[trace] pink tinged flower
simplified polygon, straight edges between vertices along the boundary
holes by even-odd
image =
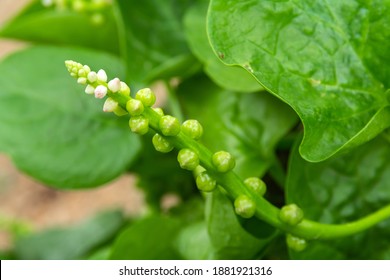
[[[85,93],[90,94],[94,94],[95,90],[95,88],[93,86],[89,85],[88,84],[85,90]]]
[[[95,92],[94,90],[95,97],[101,99],[105,97],[107,93],[107,87],[103,86],[104,85],[100,85],[96,87]]]
[[[106,112],[112,112],[118,107],[118,103],[111,98],[107,98],[103,106],[103,111]]]
[[[108,89],[114,93],[118,92],[121,88],[121,80],[120,82],[119,78],[114,78],[114,79],[108,82]]]
[[[97,76],[96,72],[92,71],[88,73],[87,77],[89,82],[93,83],[97,80]]]
[[[106,72],[102,69],[100,69],[97,73],[97,79],[102,82],[107,82],[107,76]]]

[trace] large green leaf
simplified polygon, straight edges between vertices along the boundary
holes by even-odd
[[[206,78],[201,76],[189,80],[181,85],[179,92],[183,105],[188,117],[198,119],[204,127],[204,133],[202,140],[211,151],[226,150],[235,155],[237,163],[235,170],[243,178],[251,176],[262,176],[273,162],[275,144],[297,123],[297,116],[290,108],[266,92],[245,94],[224,90],[216,86]]]
[[[178,259],[179,255],[174,248],[174,241],[179,231],[181,225],[180,220],[173,218],[158,216],[152,216],[135,222],[121,233],[114,244],[110,258],[117,260],[121,259],[134,260],[155,260]]]
[[[340,224],[355,220],[373,212],[390,203],[390,166],[389,162],[390,154],[390,142],[382,137],[378,138],[363,145],[346,155],[319,163],[310,163],[300,158],[297,147],[293,152],[289,164],[289,173],[287,185],[287,202],[299,205],[303,210],[307,218],[326,223]],[[309,259],[390,259],[390,220],[386,220],[365,232],[350,237],[328,241],[309,241],[309,246],[304,252],[291,254],[294,258]]]
[[[123,215],[118,211],[112,211],[99,214],[92,218],[77,225],[67,228],[56,228],[50,229],[20,238],[16,243],[14,253],[16,258],[21,259],[40,259],[44,260],[53,259],[59,260],[74,259],[80,259],[86,256],[92,250],[110,240],[120,229],[124,223]]]
[[[194,54],[204,65],[204,71],[213,81],[221,87],[230,90],[244,92],[249,92],[258,91],[262,89],[261,85],[246,71],[240,67],[233,67],[225,65],[214,53],[209,42],[206,31],[206,18],[208,3],[210,1],[199,1],[198,4],[188,10],[186,14],[184,23],[185,25],[186,36],[189,44],[189,46]]]
[[[64,188],[79,188],[97,186],[115,178],[127,169],[135,157],[140,147],[138,138],[129,132],[125,117],[121,120],[114,116],[102,112],[102,101],[94,99],[84,93],[84,88],[76,83],[76,80],[69,76],[64,65],[64,60],[73,59],[89,65],[95,69],[105,68],[110,77],[123,76],[123,67],[116,57],[103,53],[54,47],[36,47],[15,54],[3,60],[0,64],[0,150],[10,154],[16,165],[25,172],[49,185]]]
[[[51,8],[46,8],[42,6],[41,1],[33,1],[29,6],[4,26],[0,28],[0,37],[4,37],[30,41],[37,43],[42,43],[62,45],[81,46],[95,49],[104,50],[114,53],[119,52],[118,32],[113,14],[111,8],[103,12],[104,24],[94,24],[90,16],[86,14],[80,13],[70,10],[62,10]]]
[[[207,228],[210,242],[213,248],[213,257],[216,259],[252,259],[260,255],[264,249],[270,242],[275,235],[275,229],[261,221],[257,219],[257,231],[262,232],[261,236],[253,235],[242,227],[238,217],[235,213],[233,203],[221,192],[217,190],[207,196],[206,215]]]
[[[345,0],[312,1],[308,0],[281,1],[243,0],[211,0],[208,20],[208,30],[212,45],[215,51],[224,62],[230,65],[240,65],[246,69],[268,90],[292,106],[302,119],[305,129],[305,134],[300,149],[301,156],[310,161],[321,161],[344,149],[357,146],[373,138],[390,124],[390,110],[385,90],[389,87],[390,59],[389,51],[390,45],[390,26],[387,16],[390,12],[390,1],[375,0],[371,1]]]
[[[182,20],[186,9],[193,2],[190,0],[168,0],[164,1],[154,0],[137,1],[135,0],[119,0],[117,1],[122,17],[123,25],[123,34],[125,41],[127,53],[128,80],[133,84],[141,85],[149,83],[155,79],[168,78],[175,76],[184,76],[188,73],[191,73],[199,68],[197,62],[188,49],[183,31]]]

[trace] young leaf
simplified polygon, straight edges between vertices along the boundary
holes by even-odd
[[[231,67],[224,64],[222,62],[214,53],[209,42],[206,31],[206,18],[208,3],[208,1],[201,1],[188,10],[184,19],[185,29],[185,33],[190,47],[195,56],[204,64],[204,71],[218,86],[230,90],[244,92],[251,92],[258,91],[263,89],[259,83],[246,71],[239,67]]]
[[[102,112],[103,105],[100,101],[92,102],[83,92],[83,87],[74,83],[73,79],[67,75],[64,63],[65,59],[74,58],[97,69],[102,68],[107,69],[109,76],[123,75],[123,67],[116,57],[103,53],[74,49],[68,49],[56,47],[35,47],[12,55],[0,62],[0,86],[0,149],[10,155],[17,166],[23,171],[49,185],[61,188],[82,188],[100,185],[116,177],[126,170],[135,158],[140,148],[139,140],[134,134],[130,133],[125,119],[121,120]]]
[[[274,148],[277,143],[297,122],[297,116],[290,108],[266,92],[246,94],[246,95],[221,89],[204,77],[197,77],[183,83],[179,89],[179,94],[182,99],[183,106],[188,116],[199,120],[204,129],[202,140],[212,151],[225,150],[231,153],[236,158],[236,166],[234,170],[243,178],[257,176],[262,176],[273,162]]]
[[[55,260],[78,259],[85,257],[92,250],[110,240],[117,233],[124,223],[122,213],[118,211],[103,212],[94,217],[75,226],[67,228],[56,228],[50,229],[23,237],[16,241],[14,253],[16,258],[20,259],[35,260],[35,259],[46,260],[55,259]]]
[[[40,1],[33,1],[30,5],[25,8],[21,13],[3,26],[0,30],[0,37],[3,37],[28,41],[36,43],[40,43],[60,45],[81,46],[95,49],[108,51],[112,53],[118,53],[119,49],[118,37],[118,33],[113,13],[111,8],[103,11],[104,22],[101,24],[94,24],[90,15],[70,10],[61,10],[53,8],[47,8],[43,7]]]
[[[110,258],[116,260],[159,260],[178,259],[180,257],[174,248],[173,243],[179,231],[181,224],[178,219],[159,216],[153,216],[135,222],[122,232],[118,237],[114,244]]]
[[[252,0],[236,1],[212,0],[208,16],[208,29],[211,42],[215,52],[223,55],[223,61],[229,65],[240,65],[246,69],[268,90],[290,105],[299,115],[305,127],[305,134],[300,149],[301,156],[310,161],[322,161],[342,150],[360,145],[373,138],[390,125],[390,109],[385,91],[389,86],[390,58],[388,51],[390,47],[390,30],[386,16],[390,11],[390,2],[377,0],[370,2],[363,2],[355,0],[333,1],[270,1]]]
[[[187,7],[191,4],[190,0],[179,1],[171,0],[166,1],[152,0],[143,1],[129,0],[119,0],[117,1],[122,17],[125,41],[127,52],[127,60],[128,78],[132,84],[149,83],[155,79],[168,78],[176,76],[182,76],[191,73],[199,68],[196,60],[189,51],[184,37],[182,23],[182,18]]]
[[[287,184],[287,203],[295,203],[302,208],[306,218],[325,223],[341,224],[355,220],[371,213],[390,203],[390,165],[388,160],[390,156],[389,141],[380,136],[374,140],[363,145],[348,154],[319,163],[309,163],[301,158],[296,147],[292,153],[289,165],[289,174]],[[291,252],[292,258],[307,259],[385,259],[390,257],[390,242],[388,237],[390,233],[390,221],[386,220],[374,227],[362,233],[346,238],[328,241],[308,241],[308,246],[302,253]]]

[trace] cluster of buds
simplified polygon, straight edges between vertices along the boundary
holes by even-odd
[[[104,21],[104,17],[103,13],[106,8],[112,5],[112,0],[41,0],[42,5],[46,7],[53,7],[59,10],[72,10],[78,13],[82,13],[87,14],[91,16],[91,21],[96,24],[102,24]]]
[[[67,69],[72,77],[76,78],[78,83],[85,86],[85,93],[88,94],[94,95],[96,98],[101,99],[105,97],[109,94],[119,94],[125,96],[130,96],[130,89],[126,83],[122,82],[119,78],[115,78],[109,81],[106,73],[102,68],[98,72],[92,71],[88,65],[84,65],[68,59],[65,63]],[[103,108],[103,112],[113,112],[120,116],[128,113],[112,98],[108,97],[105,102]]]

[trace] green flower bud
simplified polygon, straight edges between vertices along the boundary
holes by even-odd
[[[221,151],[214,153],[214,155],[212,157],[212,162],[213,164],[219,172],[224,173],[225,173],[233,169],[235,165],[235,161],[231,154],[225,151]]]
[[[174,117],[169,115],[166,115],[161,117],[159,123],[159,127],[163,135],[168,136],[176,136],[180,131],[180,123],[177,118]]]
[[[182,125],[182,131],[186,134],[193,139],[197,140],[200,139],[203,133],[203,128],[200,123],[196,120],[186,120]]]
[[[152,108],[156,113],[162,117],[163,115],[164,117],[164,113],[162,108]]]
[[[265,194],[266,190],[266,184],[260,179],[256,177],[248,177],[244,182],[247,187],[256,193],[260,196],[262,196]]]
[[[300,208],[295,204],[290,204],[282,207],[279,213],[279,219],[283,222],[291,226],[294,226],[298,224],[303,220],[304,214],[301,208]]]
[[[173,150],[174,146],[165,138],[159,134],[155,134],[152,139],[152,142],[156,150],[163,153],[167,153]]]
[[[245,195],[241,195],[237,197],[234,202],[235,212],[239,215],[244,218],[249,218],[253,217],[256,211],[256,206],[254,202],[248,197]]]
[[[199,156],[193,151],[189,149],[181,149],[178,154],[177,159],[179,163],[181,168],[184,169],[192,171],[193,170],[199,165]]]
[[[148,119],[142,116],[133,116],[135,117],[131,117],[129,121],[129,125],[131,129],[131,131],[141,135],[143,135],[147,133],[149,128],[149,123]]]
[[[294,236],[290,234],[287,234],[286,239],[287,246],[291,249],[298,252],[303,251],[307,246],[307,241],[298,237]]]
[[[204,192],[210,192],[212,191],[217,187],[216,180],[211,177],[207,172],[203,172],[199,174],[196,179],[196,184],[199,190],[203,191]]]
[[[135,99],[131,99],[127,101],[126,105],[126,109],[132,117],[133,116],[137,116],[143,113],[144,109],[144,106],[141,101]]]
[[[151,90],[150,88],[145,88],[140,90],[136,93],[136,94],[135,98],[143,103],[144,106],[150,107],[154,104],[156,100],[156,96],[155,95]]]

